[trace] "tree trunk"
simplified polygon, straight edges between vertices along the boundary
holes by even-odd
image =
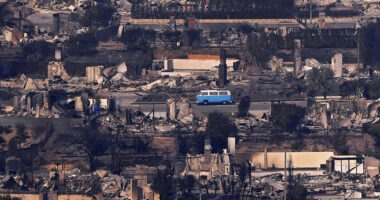
[[[91,171],[94,171],[95,170],[94,161],[94,157],[92,155],[88,155],[89,159],[89,167]]]

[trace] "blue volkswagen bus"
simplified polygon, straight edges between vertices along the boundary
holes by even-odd
[[[202,104],[206,105],[210,103],[213,104],[228,104],[232,103],[232,99],[231,92],[227,90],[202,90],[198,96],[197,94],[197,100],[198,104]]]

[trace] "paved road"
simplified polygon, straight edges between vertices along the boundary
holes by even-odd
[[[206,105],[208,106],[200,105],[195,105],[195,108],[201,111],[202,112],[210,112],[214,111],[229,112],[237,112],[238,110],[237,105],[239,104],[233,104],[231,105]],[[255,113],[257,113],[266,112],[270,110],[271,103],[269,102],[251,102],[250,107],[250,112]],[[307,106],[307,102],[305,101],[285,101],[285,103],[292,104],[294,104],[298,106],[306,108],[305,107]]]
[[[220,30],[228,28],[239,28],[242,24],[246,23],[250,24],[254,24],[260,27],[278,28],[284,26],[288,28],[293,28],[301,26],[296,19],[291,18],[291,19],[198,19],[198,25],[200,29],[205,29]],[[327,27],[339,29],[340,28],[354,28],[359,19],[358,15],[354,17],[339,18],[325,17],[325,23]],[[168,25],[170,19],[131,19],[130,22],[133,26],[148,28],[159,29],[163,27]],[[184,21],[177,18],[177,28],[183,27]],[[316,18],[313,18],[313,22],[316,22],[320,19]]]
[[[215,111],[226,112],[237,112],[238,110],[237,105],[239,104],[221,105],[201,105],[193,104],[194,108],[197,109],[202,112],[211,112]],[[253,113],[259,113],[268,112],[270,109],[271,102],[251,102],[250,107],[250,112]],[[144,113],[149,113],[152,109],[153,108],[153,104],[141,104],[135,103],[134,106],[135,108],[139,107]],[[165,103],[156,103],[158,104],[154,104],[155,113],[156,112],[166,112],[167,107]],[[307,105],[307,101],[303,100],[299,100],[301,101],[283,101],[286,103],[290,104],[294,104],[305,108]]]
[[[238,28],[240,27],[242,23],[241,24],[235,23],[222,23],[224,24],[218,23],[200,23],[199,25],[199,29],[222,30],[229,28]],[[326,26],[334,29],[347,28],[355,28],[356,22],[357,21],[354,21],[350,22],[342,22],[330,23],[326,23]],[[283,27],[292,28],[296,28],[300,26],[298,23],[282,23],[272,24],[264,23],[262,24],[256,24],[260,27],[276,28]],[[161,29],[166,26],[168,25],[164,24],[133,24],[134,27],[148,28],[157,29]],[[180,25],[177,27],[181,27]]]

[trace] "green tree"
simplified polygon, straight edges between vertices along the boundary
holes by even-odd
[[[356,82],[354,81],[346,81],[340,85],[339,88],[339,94],[343,97],[347,97],[351,95],[354,95],[356,92]]]
[[[288,199],[297,200],[305,200],[307,196],[307,191],[306,187],[301,184],[302,183],[297,182],[296,181],[292,187],[292,189],[289,194],[290,198]]]
[[[238,106],[238,116],[241,117],[245,117],[249,114],[248,113],[250,106],[250,97],[248,96],[246,96],[242,98]]]
[[[165,169],[161,170],[157,169],[157,172],[154,178],[153,177],[153,182],[151,186],[151,189],[155,192],[159,194],[160,194],[160,199],[162,200],[166,200],[170,198],[168,197],[174,193],[174,172],[175,170],[173,166],[169,163],[168,163]]]
[[[196,182],[195,177],[192,175],[186,175],[181,179],[179,181],[179,186],[181,190],[184,197],[191,197],[191,194]]]
[[[276,124],[280,127],[288,131],[292,131],[292,132],[296,130],[299,124],[300,124],[306,113],[305,109],[301,107],[291,104],[280,103],[278,104],[272,104],[271,107],[271,117],[275,124]]]
[[[187,140],[187,136],[177,136],[178,146],[178,152],[182,155],[187,155],[185,154],[189,153],[189,148]]]
[[[227,140],[228,136],[233,136],[237,134],[237,128],[233,121],[232,120],[221,113],[215,112],[209,114],[208,119],[208,123],[206,127],[206,134],[211,140],[212,151],[215,152],[222,152],[227,146]]]
[[[0,134],[4,133],[7,134],[11,133],[12,130],[11,130],[10,126],[0,126]]]
[[[288,185],[288,193],[286,194],[288,198],[286,199],[299,200],[305,200],[307,196],[307,191],[306,187],[301,184],[300,181],[300,177],[298,176],[295,177],[293,171],[293,163],[291,159],[290,159],[288,163],[288,175],[287,179]]]
[[[203,154],[204,152],[204,141],[205,137],[204,134],[198,133],[194,135],[192,139],[193,139],[194,149],[196,154]]]
[[[339,94],[343,97],[347,97],[351,95],[356,95],[354,96],[360,97],[362,94],[365,87],[365,81],[361,79],[358,80],[346,81],[342,83],[339,87]]]
[[[253,27],[249,24],[247,23],[243,23],[245,24],[241,24],[238,30],[244,34],[248,35],[252,33],[253,30],[254,32],[254,27]]]
[[[30,139],[30,137],[26,131],[25,132],[26,128],[24,124],[16,124],[16,136],[14,137],[15,141],[19,144],[25,142],[29,137]]]
[[[96,53],[96,45],[97,47],[99,41],[97,39],[94,32],[87,32],[89,33],[84,33],[72,36],[66,41],[65,42],[65,48],[70,55],[91,55]]]
[[[372,27],[370,24],[369,26],[358,29],[357,33],[358,41],[357,45],[359,45],[359,54],[360,52],[359,58],[362,63],[363,61],[363,65],[366,66],[372,62],[371,57],[371,46],[373,39],[373,32]]]
[[[96,6],[92,6],[85,11],[85,14],[83,20],[83,25],[88,27],[91,26],[96,26],[94,27],[103,26],[108,26],[110,21],[111,21],[112,17],[116,10],[115,8],[102,4],[97,4]]]
[[[1,136],[0,139],[0,146],[6,143],[5,139]]]
[[[133,146],[137,153],[144,153],[148,152],[149,148],[149,143],[151,142],[147,141],[146,142],[141,138],[139,137],[135,137],[133,142]]]
[[[373,22],[364,26],[357,30],[357,34],[359,47],[360,51],[360,61],[364,64],[362,65],[367,66],[369,65],[374,66],[378,65],[379,62],[380,64],[380,58],[376,55],[379,55],[380,51],[380,23],[378,22],[373,23]]]
[[[313,91],[310,93],[322,93],[325,99],[326,99],[327,94],[330,90],[334,84],[334,73],[330,68],[324,67],[320,67],[322,68],[313,68],[307,75],[307,79],[309,90]]]
[[[28,61],[42,61],[53,57],[54,48],[52,44],[44,40],[37,40],[27,43],[23,48],[23,53]]]
[[[364,124],[363,129],[366,132],[373,136],[375,140],[375,148],[374,157],[377,157],[375,158],[380,159],[380,122],[376,122],[378,123],[370,124],[372,123]]]
[[[297,131],[296,135],[296,139],[294,141],[292,145],[292,150],[295,151],[303,151],[301,150],[305,147],[304,138],[304,133],[300,132],[302,131]]]
[[[13,13],[10,3],[11,5],[11,0],[7,0],[7,1],[0,3],[0,30],[8,26],[12,27],[17,25],[17,19],[14,18],[14,11]]]
[[[341,155],[347,155],[349,152],[349,150],[346,143],[347,143],[347,131],[342,129],[338,129],[335,134],[330,137],[331,141],[332,145],[333,144],[335,151]]]
[[[201,31],[199,30],[188,30],[184,32],[184,36],[183,38],[185,47],[186,46],[198,47],[200,43],[201,37]]]
[[[370,99],[376,99],[380,98],[380,79],[379,79],[368,82],[365,86],[364,93],[365,94],[363,94],[365,98]]]
[[[120,39],[123,43],[127,45],[128,50],[140,50],[144,52],[146,52],[151,49],[151,46],[154,42],[156,38],[156,31],[149,29],[138,28],[134,28],[132,29],[127,29],[122,35]]]

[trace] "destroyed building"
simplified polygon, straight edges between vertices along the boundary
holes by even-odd
[[[197,197],[204,199],[371,199],[380,199],[378,127],[379,123],[378,62],[375,55],[379,48],[376,44],[379,8],[378,1],[341,0],[309,1],[294,0],[274,1],[208,1],[158,0],[152,1],[48,0],[14,1],[12,16],[18,20],[13,26],[9,21],[0,26],[0,154],[0,197],[26,199],[187,199]],[[196,98],[202,90],[222,90],[231,93],[232,105],[199,105]],[[320,68],[332,70],[331,84],[327,87],[322,83],[311,83],[308,73]],[[293,109],[275,114],[274,104],[289,105]],[[210,117],[214,111],[225,117],[212,127]],[[232,124],[227,133],[209,131],[225,124]],[[33,50],[33,58],[24,48],[31,44],[43,44]],[[302,197],[293,197],[295,186],[302,193]],[[212,146],[222,146],[219,152],[211,153]],[[323,78],[323,74],[317,74],[316,79]],[[113,12],[101,13],[109,8]],[[89,24],[83,23],[84,19],[90,20]],[[106,23],[98,23],[107,17]],[[245,106],[243,99],[249,99]]]
[[[228,154],[226,153],[222,153],[224,154],[206,154],[193,156],[189,155],[187,155],[186,160],[186,164],[185,169],[183,173],[187,175],[187,174],[192,175],[199,178],[200,179],[208,180],[217,176],[229,175],[231,173],[230,158]]]

